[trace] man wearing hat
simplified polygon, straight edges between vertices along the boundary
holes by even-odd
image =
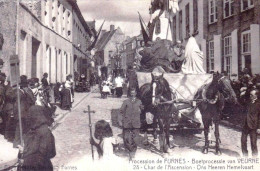
[[[28,113],[28,109],[33,105],[34,105],[36,100],[31,89],[28,87],[28,83],[27,76],[23,75],[21,75],[20,78],[20,87],[19,91],[20,97],[20,105],[21,117],[22,121],[23,133],[25,133],[28,131],[25,122],[26,124],[26,120]],[[14,147],[18,147],[16,146],[20,144],[20,136],[19,132],[20,132],[19,126],[18,107],[18,103],[16,100],[16,102],[14,105],[14,115],[16,122],[16,130],[15,134]]]

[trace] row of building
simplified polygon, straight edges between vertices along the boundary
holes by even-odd
[[[237,78],[246,67],[252,74],[260,74],[260,0],[179,0],[179,6],[180,10],[174,15],[172,25],[173,41],[181,40],[184,46],[191,35],[195,37],[201,48],[205,56],[204,67],[207,72],[213,71],[226,72],[230,77]]]
[[[109,31],[103,30],[102,31],[99,39],[98,40],[96,47],[97,51],[95,56],[96,62],[97,60],[96,65],[107,68],[107,73],[109,74],[113,74],[115,70],[121,70],[121,73],[127,74],[126,73],[129,66],[133,66],[134,62],[136,62],[137,52],[139,48],[144,46],[144,42],[142,34],[141,34],[137,36],[130,37],[125,35],[119,27],[116,30],[114,26],[115,25],[111,25]]]
[[[61,82],[65,81],[67,75],[72,74],[73,75],[76,70],[79,73],[90,74],[88,69],[92,60],[87,50],[91,43],[91,39],[96,35],[95,26],[95,21],[87,22],[85,21],[77,4],[76,0],[0,0],[0,32],[3,34],[4,42],[0,55],[4,62],[4,68],[1,70],[9,75],[9,59],[11,55],[17,54],[20,62],[20,73],[28,76],[41,78],[44,72],[49,73],[49,81],[52,83]]]

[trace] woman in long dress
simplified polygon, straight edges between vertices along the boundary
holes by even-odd
[[[194,37],[190,37],[186,46],[185,51],[185,60],[182,66],[182,72],[185,74],[202,74],[206,73],[203,68],[203,54],[198,45]]]
[[[72,106],[72,102],[73,100],[71,92],[71,86],[69,81],[66,81],[62,90],[61,91],[61,109],[68,110],[70,110]]]

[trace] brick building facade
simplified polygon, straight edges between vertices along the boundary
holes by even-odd
[[[207,42],[207,71],[217,71],[226,72],[229,76],[233,76],[235,78],[240,75],[244,68],[248,68],[251,73],[254,74],[260,73],[260,31],[259,27],[260,21],[260,0],[205,0],[203,5],[204,13],[204,37]]]
[[[30,0],[32,1],[22,0],[19,1],[13,0],[8,1],[0,0],[0,15],[1,19],[0,24],[0,29],[4,37],[5,42],[3,46],[1,58],[4,60],[5,64],[3,70],[8,76],[9,72],[9,57],[14,54],[18,54],[20,61],[20,74],[24,74],[29,77],[36,77],[41,78],[44,72],[49,73],[49,81],[52,83],[61,82],[65,81],[66,75],[75,73],[72,71],[80,71],[82,60],[87,60],[88,56],[86,50],[90,43],[90,38],[93,33],[85,21],[79,9],[75,0]]]

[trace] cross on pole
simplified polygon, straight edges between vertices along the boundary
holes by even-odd
[[[91,111],[90,108],[89,104],[88,106],[88,110],[89,111],[84,110],[84,113],[87,113],[88,111],[89,116],[89,122],[90,134],[91,139],[92,137],[92,128],[91,117],[91,113],[95,113],[95,111]],[[91,143],[91,146],[92,158],[94,161],[94,155],[93,146]]]

